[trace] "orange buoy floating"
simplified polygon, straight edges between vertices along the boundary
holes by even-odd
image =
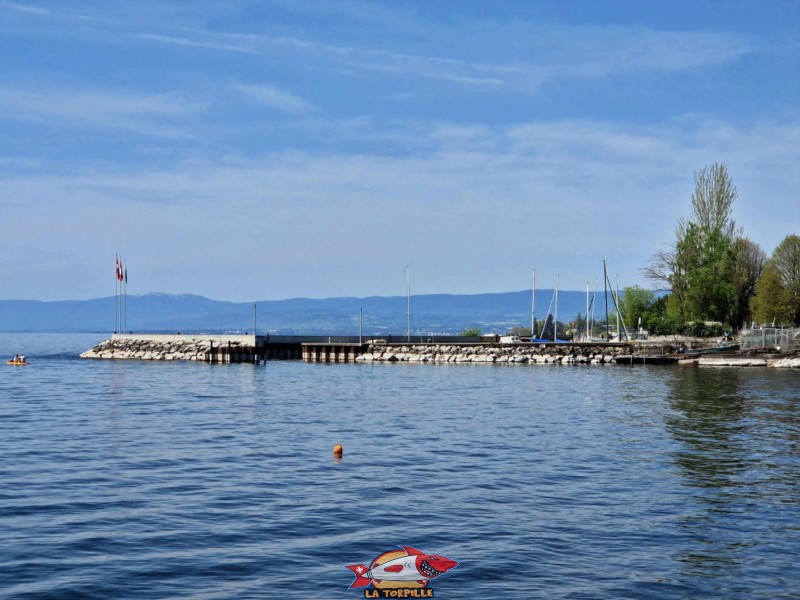
[[[339,443],[338,443],[334,445],[333,450],[333,455],[336,457],[341,457],[343,454],[343,446]]]

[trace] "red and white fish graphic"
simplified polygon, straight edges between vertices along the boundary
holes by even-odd
[[[374,582],[414,582],[424,585],[431,579],[438,577],[449,570],[457,566],[459,562],[437,555],[430,555],[412,547],[400,546],[406,552],[406,556],[397,557],[377,565],[373,562],[372,569],[363,564],[349,565],[345,567],[353,572],[356,578],[349,588],[364,587]]]

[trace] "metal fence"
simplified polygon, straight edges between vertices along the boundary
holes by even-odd
[[[794,349],[800,349],[800,328],[766,328],[754,329],[742,332],[741,337],[741,347],[744,350],[759,349],[779,349],[783,350]]]

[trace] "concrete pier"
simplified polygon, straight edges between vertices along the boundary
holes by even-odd
[[[357,358],[366,353],[368,348],[368,344],[352,343],[315,343],[302,343],[302,361],[309,362],[343,363],[356,362]]]

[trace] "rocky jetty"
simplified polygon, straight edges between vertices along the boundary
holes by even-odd
[[[750,356],[725,356],[721,357],[705,357],[682,360],[680,364],[689,365],[712,366],[719,367],[763,367],[786,368],[800,368],[800,357]]]
[[[365,353],[356,358],[356,362],[379,363],[407,362],[412,363],[482,363],[507,364],[618,364],[647,363],[649,359],[660,355],[648,354],[648,360],[641,361],[642,356],[634,346],[588,346],[540,344],[506,345],[479,345],[475,346],[434,344],[398,345],[372,344]],[[676,362],[683,365],[722,366],[731,367],[762,366],[784,368],[800,368],[800,356],[794,355],[785,356],[746,356],[738,355],[684,359]],[[662,348],[669,353],[673,348]]]
[[[772,362],[768,363],[768,366],[776,367],[781,368],[796,368],[800,369],[800,356],[781,358]]]
[[[356,358],[357,362],[394,362],[439,363],[550,364],[607,364],[614,363],[617,356],[633,354],[634,347],[572,346],[558,346],[542,344],[507,346],[480,345],[476,346],[422,345],[389,346],[375,344],[370,345],[367,352]]]
[[[176,360],[210,362],[218,362],[220,355],[233,356],[252,352],[252,347],[238,342],[228,342],[224,346],[216,345],[210,340],[199,339],[162,341],[157,340],[117,339],[110,339],[102,342],[93,348],[81,354],[80,358],[111,359],[159,360]]]

